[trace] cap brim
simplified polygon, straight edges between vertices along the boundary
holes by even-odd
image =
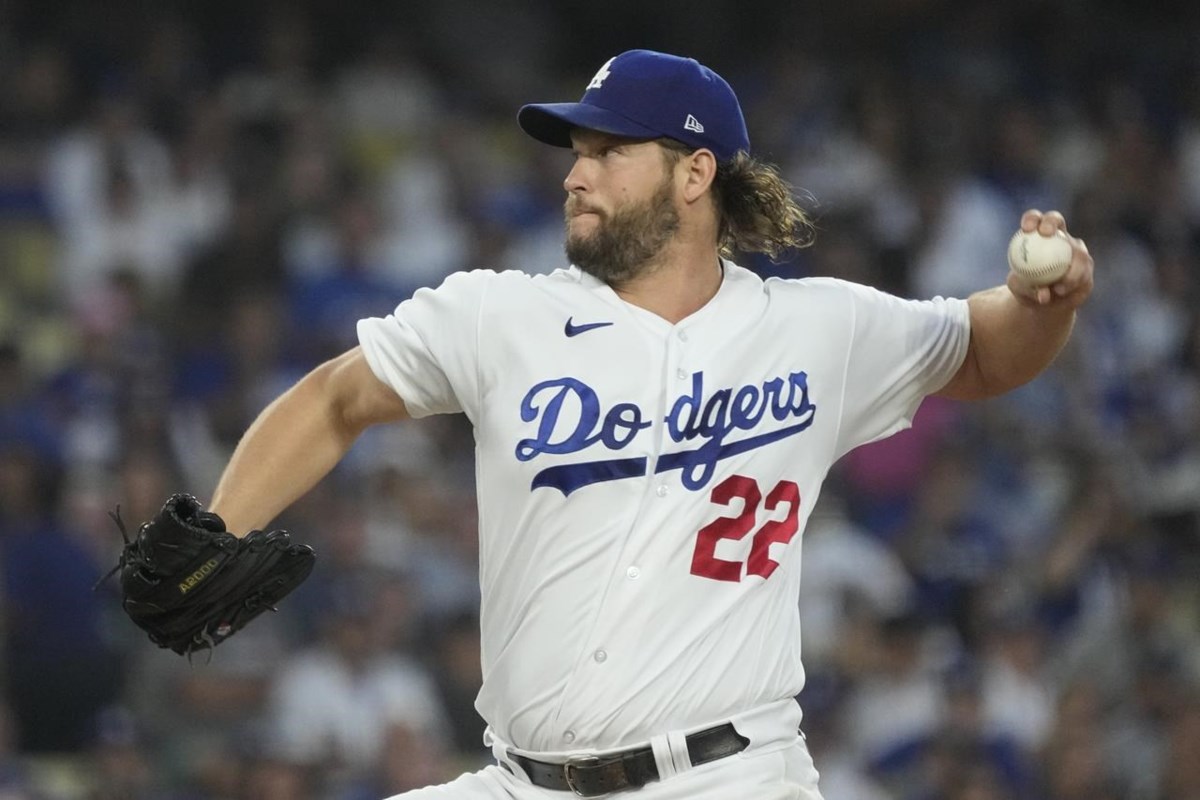
[[[663,134],[632,121],[614,112],[592,105],[581,103],[527,104],[518,111],[518,122],[521,128],[532,137],[544,143],[560,147],[572,147],[570,133],[572,129],[581,128],[635,138],[658,138]]]

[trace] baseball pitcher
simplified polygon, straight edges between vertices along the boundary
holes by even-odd
[[[719,75],[691,59],[637,49],[609,59],[592,78],[579,102],[524,106],[517,122],[534,139],[573,151],[575,161],[564,181],[568,267],[546,276],[480,271],[459,273],[401,303],[392,315],[358,323],[359,346],[314,370],[264,411],[242,439],[205,513],[188,506],[210,529],[257,531],[328,473],[367,426],[433,414],[465,413],[475,430],[480,539],[483,685],[477,701],[496,764],[447,784],[402,795],[410,800],[540,800],[627,795],[642,800],[817,800],[819,779],[800,732],[801,710],[794,699],[804,684],[797,605],[803,531],[830,466],[850,449],[905,429],[926,395],[980,400],[1034,379],[1059,353],[1092,286],[1093,266],[1084,243],[1071,237],[1071,268],[1052,286],[1037,286],[1011,272],[1005,285],[962,299],[907,300],[834,279],[764,280],[728,259],[735,252],[777,253],[809,243],[810,224],[773,168],[755,160],[736,94]],[[1061,214],[1028,211],[1019,222],[1022,230],[1048,235],[1067,230]]]

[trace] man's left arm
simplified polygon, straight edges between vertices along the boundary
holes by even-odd
[[[1093,262],[1084,242],[1068,235],[1073,251],[1071,264],[1066,274],[1055,284],[1048,286],[1032,286],[1010,270],[1006,285],[974,294],[968,298],[971,330],[967,355],[957,373],[936,395],[962,400],[980,400],[1003,394],[1032,380],[1050,365],[1068,340],[1075,320],[1076,309],[1085,302],[1093,287]],[[1021,230],[1049,236],[1060,230],[1067,233],[1065,220],[1060,212],[1029,210],[1022,215]]]

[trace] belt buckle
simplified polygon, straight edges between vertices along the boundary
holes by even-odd
[[[619,759],[603,759],[596,756],[590,755],[586,756],[576,756],[568,758],[564,765],[564,777],[568,787],[577,797],[595,797],[605,793],[595,794],[590,794],[576,784],[577,776],[576,771],[581,768],[592,768],[605,766]]]

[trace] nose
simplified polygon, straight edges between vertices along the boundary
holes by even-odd
[[[589,184],[587,180],[586,169],[584,165],[585,159],[577,158],[564,180],[563,185],[568,194],[587,190]]]

